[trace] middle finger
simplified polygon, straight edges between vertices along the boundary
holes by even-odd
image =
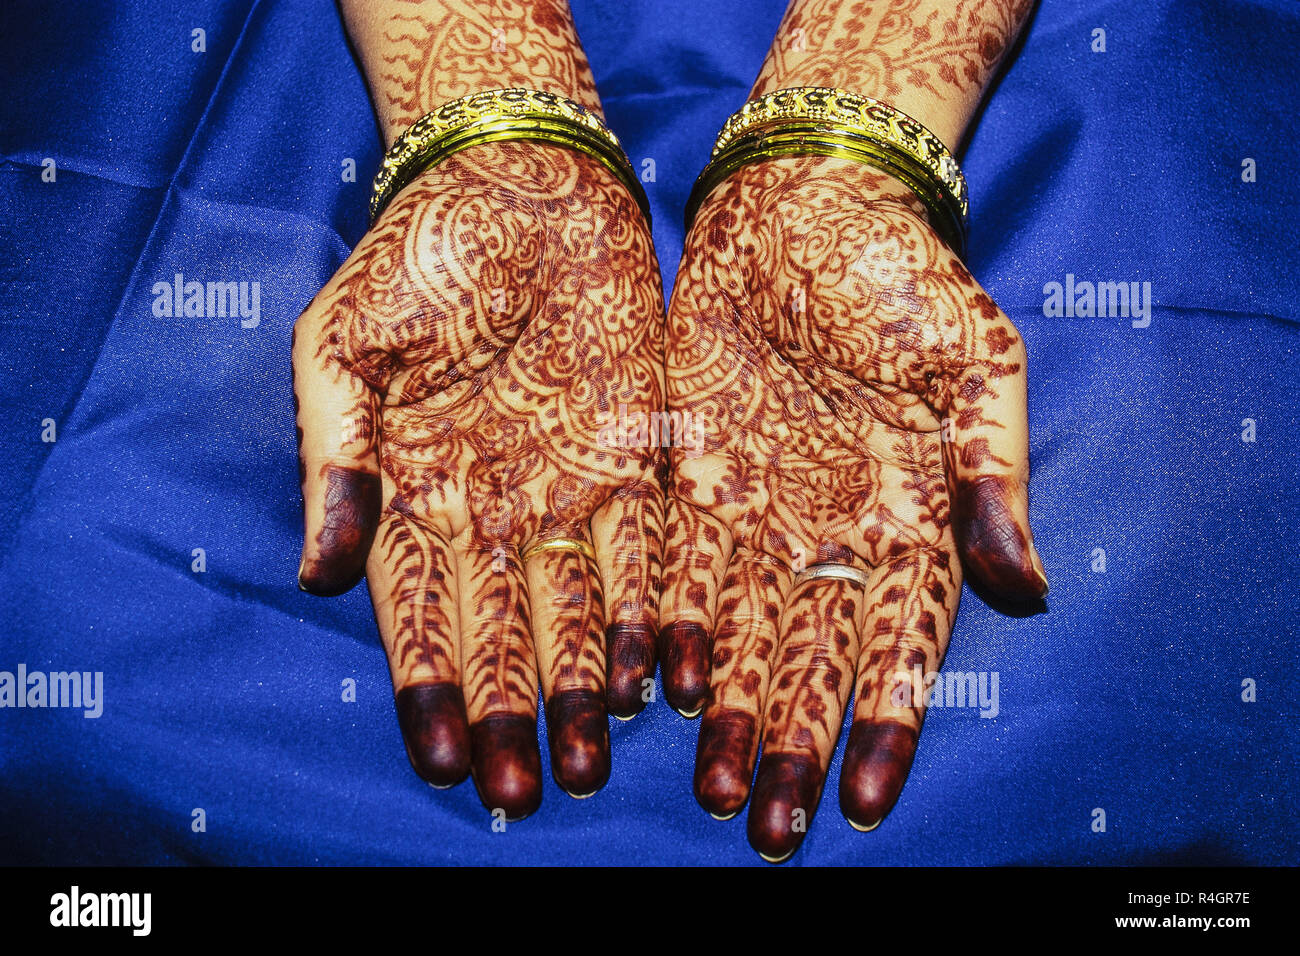
[[[578,799],[592,795],[606,783],[610,770],[609,737],[606,706],[603,596],[590,534],[585,526],[531,542],[523,552],[532,616],[538,667],[546,709],[549,747],[553,777],[560,787]]]
[[[790,857],[801,843],[818,804],[852,684],[865,603],[865,572],[856,580],[808,575],[826,565],[814,565],[793,584],[782,618],[780,648],[767,703],[763,747],[747,823],[749,843],[769,862],[780,862]]]

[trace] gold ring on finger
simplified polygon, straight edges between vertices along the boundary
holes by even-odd
[[[593,560],[597,557],[591,544],[581,539],[560,537],[555,537],[542,540],[535,543],[521,554],[521,560],[526,561],[531,557],[542,552],[559,550],[578,552]]]

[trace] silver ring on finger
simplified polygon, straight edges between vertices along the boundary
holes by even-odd
[[[870,571],[845,564],[826,563],[813,565],[795,575],[793,582],[794,588],[808,581],[823,579],[834,579],[843,580],[860,585],[864,590],[868,588],[870,580]]]

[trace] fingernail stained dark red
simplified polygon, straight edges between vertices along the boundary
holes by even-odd
[[[1012,482],[1000,476],[982,476],[957,483],[954,507],[954,529],[959,548],[971,572],[995,595],[1014,600],[1026,600],[1042,597],[1046,592],[1046,584],[1033,567],[1029,542],[1017,523],[1011,508],[1018,490]]]
[[[655,639],[652,629],[646,624],[611,624],[606,632],[607,694],[609,711],[618,717],[626,719],[639,713],[647,703],[644,695],[646,679],[653,680],[656,662]]]
[[[518,820],[535,812],[542,802],[542,773],[535,718],[516,714],[499,714],[480,719],[470,729],[474,782],[482,802],[489,811],[504,810],[507,820]]]
[[[326,485],[324,522],[316,538],[319,559],[304,565],[299,574],[299,585],[304,591],[321,596],[333,596],[350,590],[362,578],[368,553],[376,531],[380,513],[381,481],[378,475],[356,469],[329,466],[325,476]]]
[[[610,757],[607,713],[604,695],[589,690],[573,690],[554,694],[547,704],[548,740],[553,775],[557,783],[568,793],[575,796],[588,796],[601,788],[608,779],[610,771]]]
[[[781,862],[790,857],[801,843],[812,820],[820,794],[822,774],[817,762],[808,755],[765,754],[760,761],[747,820],[747,836],[752,847],[770,862]]]
[[[438,787],[450,787],[462,781],[470,770],[470,743],[463,695],[459,686],[448,683],[437,683],[403,687],[396,695],[396,706],[399,724],[410,760],[415,770],[422,778]]]
[[[697,748],[694,778],[694,793],[699,804],[708,812],[719,817],[730,817],[741,809],[748,798],[757,743],[757,728],[755,719],[747,713],[722,711],[714,714],[706,714],[701,723]]]
[[[670,705],[682,714],[693,715],[702,708],[708,694],[711,665],[711,635],[701,624],[690,622],[678,622],[663,629],[660,634],[659,647],[664,695]]]
[[[897,802],[913,761],[917,744],[917,732],[911,728],[894,722],[875,722],[863,720],[853,723],[847,744],[840,778],[840,807],[845,816],[860,828],[871,829],[880,823]]]

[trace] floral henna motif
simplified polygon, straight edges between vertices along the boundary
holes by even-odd
[[[601,786],[609,772],[604,634],[644,634],[653,673],[650,625],[656,618],[662,500],[659,448],[601,441],[601,424],[620,413],[648,415],[662,406],[662,295],[650,238],[635,202],[607,170],[582,154],[539,144],[501,143],[467,149],[427,172],[401,193],[300,320],[295,335],[295,387],[299,399],[307,525],[303,586],[316,592],[345,572],[354,578],[370,542],[343,530],[373,529],[367,570],[373,602],[389,658],[404,738],[416,771],[436,786],[455,784],[471,769],[485,804],[515,819],[535,809],[542,796],[535,713],[539,682],[546,699],[553,773],[563,788],[582,796]],[[552,537],[579,539],[594,548],[595,561],[576,551],[546,549],[524,559],[532,543]],[[646,670],[643,652],[631,678],[615,667],[611,683],[621,688]],[[621,689],[615,712],[635,712]]]
[[[686,714],[703,708],[695,778],[696,798],[717,817],[731,816],[745,803],[761,738],[762,750],[748,821],[749,840],[766,859],[782,860],[796,849],[814,812],[856,676],[858,701],[841,788],[841,807],[860,829],[875,826],[896,800],[914,752],[924,704],[891,693],[897,673],[938,668],[960,596],[963,562],[993,592],[1022,599],[1046,590],[1027,525],[1024,348],[1017,331],[928,224],[924,209],[904,186],[867,166],[838,159],[805,156],[746,167],[720,186],[700,210],[687,242],[667,325],[668,407],[708,423],[705,454],[691,458],[674,451],[662,603],[664,682],[671,702]],[[849,565],[862,571],[865,583],[825,578],[797,582],[797,571],[816,563]]]

